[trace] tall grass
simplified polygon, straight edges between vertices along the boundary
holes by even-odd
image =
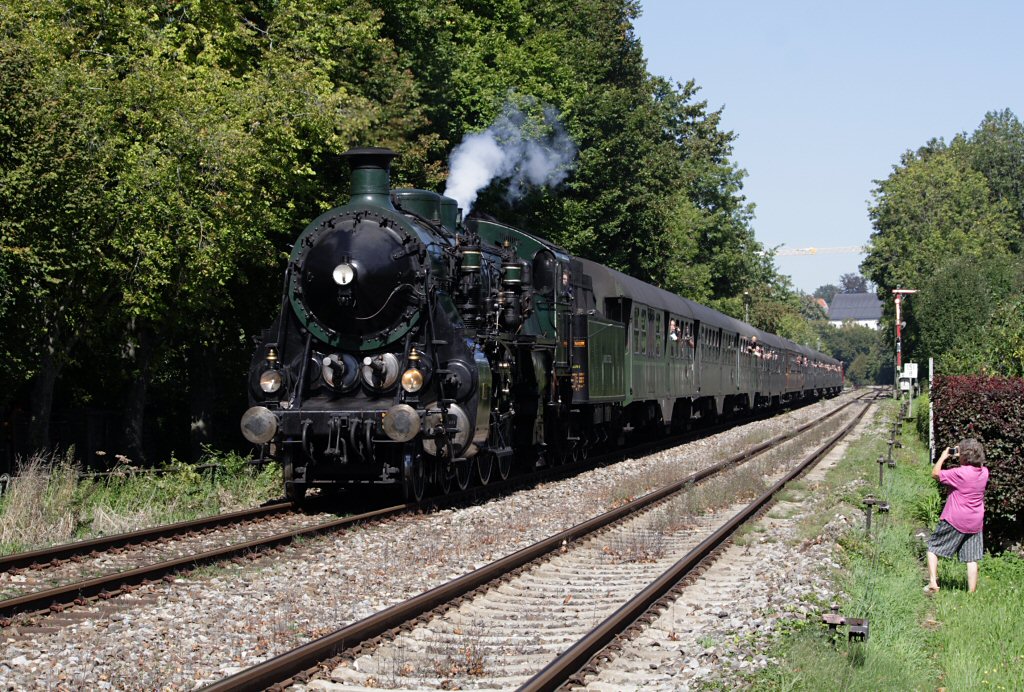
[[[827,477],[828,503],[853,517],[856,528],[840,539],[845,570],[835,576],[845,594],[841,607],[842,614],[869,618],[870,636],[866,643],[848,641],[843,635],[830,642],[818,618],[797,624],[773,653],[781,661],[778,667],[762,673],[752,682],[755,689],[786,690],[931,690],[1024,689],[1024,561],[1014,556],[987,557],[982,563],[978,593],[967,594],[965,566],[957,561],[940,560],[940,592],[931,598],[923,594],[925,544],[916,535],[925,523],[932,529],[940,508],[926,448],[909,427],[902,440],[905,448],[896,452],[897,469],[886,469],[885,485],[879,489],[875,459],[886,451],[885,437],[869,436],[852,445],[847,457]],[[888,499],[893,509],[889,515],[876,516],[872,538],[865,536],[860,500],[868,493]],[[891,420],[895,413],[890,407],[882,417]]]
[[[83,476],[71,450],[65,454],[37,455],[21,460],[8,488],[0,499],[0,554],[22,551],[95,536],[134,530],[159,524],[196,518],[254,505],[277,496],[280,490],[280,470],[273,466],[255,470],[246,458],[233,453],[220,454],[208,450],[204,463],[216,467],[203,473],[191,465],[172,460],[156,473],[143,473],[128,467],[120,467],[108,476]]]
[[[0,501],[0,552],[5,553],[36,546],[48,545],[65,541],[75,534],[78,523],[77,513],[74,509],[78,480],[78,471],[72,452],[63,455],[53,454],[45,456],[37,455],[19,463],[15,474]]]

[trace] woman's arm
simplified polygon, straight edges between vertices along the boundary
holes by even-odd
[[[940,477],[940,472],[945,461],[951,455],[951,450],[948,446],[940,455],[938,459],[933,466],[931,474],[937,481]]]

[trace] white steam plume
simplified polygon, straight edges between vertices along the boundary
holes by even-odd
[[[451,154],[449,162],[450,172],[444,195],[456,200],[467,217],[480,191],[494,179],[508,179],[507,201],[513,202],[525,196],[528,186],[556,186],[567,178],[578,149],[558,119],[558,111],[550,106],[544,108],[543,124],[531,121],[527,115],[508,102],[494,123],[483,132],[467,135]]]

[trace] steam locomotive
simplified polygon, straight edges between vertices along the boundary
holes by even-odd
[[[631,435],[658,434],[734,413],[838,394],[842,387],[842,369],[836,360],[591,261],[574,256],[546,240],[492,220],[462,217],[455,200],[426,190],[390,189],[389,170],[394,151],[361,147],[345,153],[352,170],[351,200],[314,220],[296,239],[286,271],[280,313],[258,342],[249,373],[250,406],[241,419],[242,434],[261,450],[261,458],[281,461],[287,497],[300,501],[310,487],[335,490],[354,485],[390,485],[415,502],[427,492],[444,492],[508,476],[514,469],[581,460],[600,445],[621,444]]]

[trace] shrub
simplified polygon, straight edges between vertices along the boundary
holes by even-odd
[[[986,528],[996,540],[1013,537],[1009,533],[1021,531],[1017,519],[1024,516],[1024,379],[977,376],[937,376],[932,387],[931,397],[934,408],[936,449],[954,445],[962,438],[975,437],[982,441],[985,448],[990,477],[986,498]]]
[[[929,427],[930,397],[928,393],[920,395],[913,403],[914,419],[914,427],[920,440],[928,441],[929,437]]]

